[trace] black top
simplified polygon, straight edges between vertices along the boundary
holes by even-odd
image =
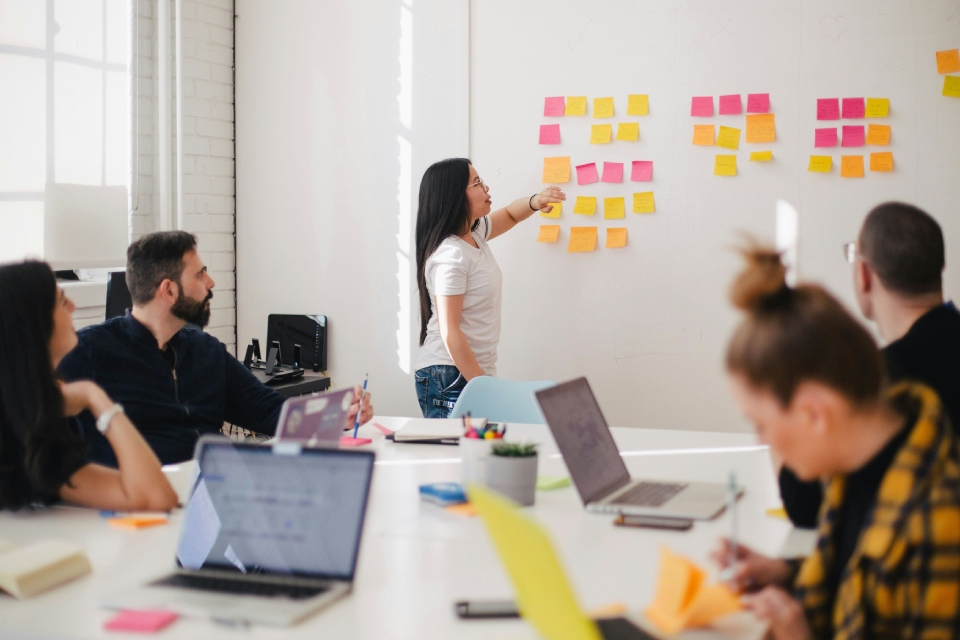
[[[0,448],[0,481],[5,486],[0,486],[0,510],[7,509],[14,510],[34,505],[47,505],[59,501],[59,490],[76,472],[87,464],[83,454],[83,447],[70,446],[68,442],[48,443],[44,446],[53,448],[44,454],[44,459],[59,461],[57,465],[45,465],[44,474],[51,474],[51,483],[59,489],[54,492],[40,490],[27,476],[24,467],[26,457],[23,444],[9,437]],[[69,418],[65,421],[67,428],[76,433],[80,431],[79,421],[75,418]],[[59,473],[59,477],[52,475]]]

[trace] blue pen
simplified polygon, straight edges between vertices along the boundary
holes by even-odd
[[[362,411],[362,404],[363,398],[365,394],[368,382],[368,374],[365,374],[364,382],[363,383],[361,396],[360,403],[355,419],[355,425],[353,434],[353,438],[356,439],[359,426],[360,426],[360,418]]]

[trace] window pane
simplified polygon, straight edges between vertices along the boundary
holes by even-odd
[[[130,34],[129,0],[106,0],[107,20],[107,54],[106,61],[110,63],[128,65],[128,41]]]
[[[103,0],[56,0],[54,7],[54,19],[59,30],[55,36],[55,52],[74,55],[101,61],[104,57],[103,24]]]
[[[129,171],[129,152],[130,130],[128,80],[125,72],[107,72],[106,117],[106,185],[127,185]]]
[[[12,45],[45,49],[45,2],[38,0],[0,0],[0,44]]]
[[[103,71],[69,63],[56,62],[54,72],[54,114],[55,182],[63,184],[101,185],[103,178]]]
[[[0,201],[0,263],[20,260],[26,257],[40,258],[43,254],[43,217],[44,205],[43,201],[23,202],[6,202]]]
[[[44,60],[12,55],[0,54],[0,192],[42,192],[46,181],[45,64]]]

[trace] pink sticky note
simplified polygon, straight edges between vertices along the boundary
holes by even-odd
[[[862,96],[858,98],[844,98],[842,101],[842,118],[864,118],[865,114],[865,100]]]
[[[562,95],[557,97],[549,97],[545,98],[544,111],[544,116],[550,117],[563,116],[565,111],[565,99]]]
[[[576,168],[578,185],[592,184],[598,182],[598,175],[597,168],[595,163],[587,163],[589,164],[578,165]]]
[[[560,124],[545,124],[540,126],[540,133],[539,144],[560,144]]]
[[[838,141],[837,130],[836,128],[819,128],[815,130],[815,147],[832,147],[836,146]]]
[[[698,117],[713,117],[713,103],[711,95],[705,97],[693,97],[691,107],[691,116]]]
[[[633,161],[632,166],[631,180],[635,182],[648,182],[652,180],[653,161]]]
[[[748,94],[747,105],[747,113],[769,113],[769,93],[760,93],[758,94]]]
[[[731,95],[721,95],[719,98],[719,115],[737,115],[742,113],[742,106],[740,94],[733,94]]]
[[[372,439],[368,438],[356,438],[349,436],[342,436],[340,439],[340,446],[345,447],[357,447],[372,443]]]
[[[624,167],[624,163],[604,162],[603,167],[602,177],[601,181],[608,183],[618,183],[622,182]]]
[[[863,146],[865,143],[865,127],[861,125],[856,126],[842,126],[842,147],[850,147]]]
[[[839,99],[835,98],[830,99],[817,99],[817,120],[836,120],[840,118]]]
[[[113,631],[129,631],[155,633],[161,630],[173,622],[178,618],[178,614],[170,611],[150,610],[137,611],[133,610],[123,610],[104,624],[105,629]]]
[[[394,433],[394,431],[378,423],[372,423],[372,426],[379,430],[383,435],[388,436]]]

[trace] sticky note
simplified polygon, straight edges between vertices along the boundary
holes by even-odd
[[[784,507],[778,507],[765,510],[765,516],[777,518],[784,520],[788,520],[789,516]]]
[[[727,149],[736,150],[738,149],[741,130],[740,129],[723,126],[720,126],[718,135],[716,141],[716,145]]]
[[[576,214],[591,215],[596,214],[597,198],[588,196],[577,196],[573,212]]]
[[[693,145],[704,146],[714,146],[715,125],[694,125]]]
[[[160,525],[164,525],[168,523],[168,518],[165,516],[126,516],[120,517],[110,518],[108,522],[110,526],[123,529],[131,529],[136,530]]]
[[[540,131],[539,144],[560,144],[560,124],[545,124],[540,126]]]
[[[178,614],[174,612],[161,610],[123,610],[104,624],[105,629],[113,631],[126,631],[146,633],[154,633],[163,629],[178,619]]]
[[[612,125],[608,124],[602,124],[600,125],[591,125],[591,131],[590,144],[603,144],[610,143],[612,139]]]
[[[627,115],[636,116],[646,116],[649,112],[649,99],[647,94],[630,94],[628,96]]]
[[[349,436],[341,436],[339,445],[342,447],[358,447],[373,443],[371,438],[356,438]]]
[[[577,176],[577,181],[578,185],[582,185],[596,183],[598,180],[598,175],[596,165],[594,162],[576,166]]]
[[[869,124],[867,128],[866,140],[866,144],[871,145],[884,146],[889,145],[891,132],[891,127],[887,125]]]
[[[601,181],[608,183],[621,183],[623,178],[624,165],[623,163],[609,162],[604,162]]]
[[[627,228],[623,227],[616,228],[608,228],[607,233],[605,247],[608,248],[622,248],[626,246],[627,240]]]
[[[633,213],[654,213],[655,209],[654,192],[639,192],[633,194]]]
[[[385,436],[391,435],[395,433],[395,431],[381,424],[377,423],[372,423],[372,426],[382,433]]]
[[[593,104],[594,107],[593,112],[593,118],[609,118],[614,116],[614,101],[613,97],[606,97],[602,98],[595,98]]]
[[[639,123],[620,122],[617,128],[616,140],[627,141],[637,141],[639,137]]]
[[[842,126],[842,147],[850,147],[863,146],[865,141],[865,127],[861,125],[855,126]]]
[[[749,159],[749,161],[766,162],[772,161],[773,157],[772,151],[760,151],[756,152],[751,152]]]
[[[747,105],[747,113],[769,113],[769,93],[759,93],[757,94],[748,94]]]
[[[944,74],[956,72],[960,72],[960,50],[956,49],[937,51],[936,55],[938,74]]]
[[[837,146],[838,140],[837,128],[817,128],[815,131],[815,147],[833,147]]]
[[[558,240],[560,231],[560,225],[541,225],[537,239],[537,243],[553,243]]]
[[[845,155],[841,157],[841,178],[864,178],[864,160],[862,155]]]
[[[586,115],[587,100],[587,96],[571,96],[566,98],[566,103],[564,115],[569,116],[582,116]]]
[[[715,159],[714,175],[719,176],[737,176],[736,155],[717,155]]]
[[[742,104],[740,94],[734,94],[730,95],[721,95],[719,98],[719,115],[737,115],[742,113]]]
[[[547,218],[560,218],[561,216],[563,204],[562,202],[553,202],[548,204],[552,207],[550,211],[540,210],[540,216]]]
[[[865,112],[865,116],[869,118],[888,117],[889,109],[889,99],[883,98],[867,98]]]
[[[819,156],[811,155],[808,167],[808,172],[830,172],[832,167],[832,156]]]
[[[956,97],[960,98],[960,76],[945,76],[943,88],[942,95],[948,97]]]
[[[817,99],[817,120],[836,120],[840,118],[839,98],[831,98],[829,99]]]
[[[556,476],[538,475],[536,483],[536,489],[540,491],[550,491],[568,487],[572,484],[568,476]]]
[[[562,95],[557,97],[545,97],[544,110],[543,116],[552,117],[563,116],[565,111],[565,99]]]
[[[773,114],[746,115],[746,142],[751,143],[774,142],[776,138],[775,115]]]
[[[705,96],[703,97],[693,97],[691,105],[691,116],[698,117],[713,117],[713,104],[711,96]]]
[[[625,199],[622,197],[612,197],[608,198],[604,198],[604,219],[617,219],[625,217]]]
[[[598,235],[597,227],[593,226],[591,227],[572,227],[570,231],[570,238],[568,248],[568,252],[586,252],[593,251],[596,247]]]
[[[870,171],[875,172],[892,172],[894,169],[894,161],[892,152],[877,152],[870,154]]]
[[[570,181],[570,156],[563,157],[549,157],[544,159],[543,177],[542,182],[547,183],[565,183]]]
[[[865,99],[861,97],[857,98],[844,98],[842,101],[842,117],[855,119],[864,117],[865,113]]]
[[[633,161],[632,166],[631,181],[638,182],[648,182],[652,180],[653,161]]]

